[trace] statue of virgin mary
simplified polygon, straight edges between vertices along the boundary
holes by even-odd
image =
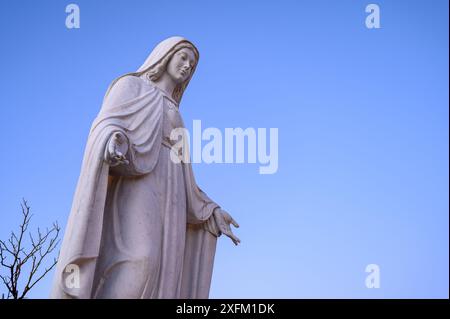
[[[138,71],[126,74],[114,80],[108,89],[100,111],[93,123],[89,134],[79,178],[57,265],[51,298],[208,298],[217,238],[224,233],[237,245],[240,241],[231,231],[230,225],[238,226],[231,216],[212,200],[197,186],[190,163],[186,161],[174,161],[173,158],[189,150],[172,147],[178,142],[171,139],[171,132],[175,129],[184,127],[179,110],[180,100],[195,70],[199,57],[198,49],[189,41],[181,37],[171,37],[158,44]]]

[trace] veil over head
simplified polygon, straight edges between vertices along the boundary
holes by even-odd
[[[107,96],[111,89],[118,80],[123,77],[129,75],[140,76],[144,74],[159,64],[165,57],[173,55],[175,52],[183,48],[188,48],[192,50],[196,58],[196,62],[187,80],[177,87],[173,95],[174,99],[178,102],[180,101],[183,93],[194,73],[199,59],[199,54],[198,50],[194,44],[188,40],[183,37],[179,36],[174,36],[166,39],[159,43],[152,51],[145,61],[139,68],[136,72],[128,73],[119,77],[114,80],[108,89],[105,97]]]
[[[156,64],[163,59],[166,55],[175,51],[174,49],[178,50],[178,46],[182,44],[186,44],[194,49],[194,53],[198,62],[199,53],[196,47],[191,42],[184,38],[180,36],[174,36],[164,40],[157,45],[152,51],[144,63],[137,71],[137,73],[142,73],[146,71],[151,67]]]

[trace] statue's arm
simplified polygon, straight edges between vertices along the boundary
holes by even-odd
[[[126,132],[118,127],[116,130],[112,131],[105,146],[104,159],[110,167],[110,175],[133,176],[139,175],[135,172],[131,154],[131,148],[132,142]],[[140,95],[141,93],[138,79],[132,76],[126,76],[119,79],[112,87],[105,98],[102,111],[107,112],[117,112],[122,104]]]
[[[231,216],[231,215],[214,202],[196,185],[195,180],[193,180],[195,184],[193,186],[195,191],[192,192],[188,191],[188,208],[195,211],[195,213],[190,212],[197,219],[194,223],[200,222],[205,230],[218,237],[223,234],[230,238],[236,246],[240,243],[240,239],[233,234],[230,226],[239,227],[236,221]],[[211,212],[206,220],[198,216],[207,216],[207,212]],[[189,213],[188,215],[188,221],[189,219]]]

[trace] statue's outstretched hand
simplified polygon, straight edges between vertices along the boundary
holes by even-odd
[[[126,165],[130,163],[125,156],[128,149],[128,145],[126,136],[120,132],[115,132],[110,139],[106,148],[105,159],[111,167],[114,167],[124,163]]]
[[[232,218],[230,214],[227,213],[227,212],[220,208],[216,208],[213,214],[217,225],[221,233],[222,233],[231,239],[235,245],[237,245],[241,242],[239,238],[235,236],[231,230],[230,224],[237,228],[239,227],[238,223]]]

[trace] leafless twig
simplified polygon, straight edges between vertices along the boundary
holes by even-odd
[[[21,204],[22,210],[22,221],[19,227],[19,233],[12,232],[7,241],[0,240],[0,282],[7,288],[7,294],[2,293],[2,299],[23,299],[26,295],[56,264],[57,261],[55,257],[49,267],[44,267],[44,271],[40,271],[42,264],[46,257],[54,251],[59,242],[58,236],[61,229],[55,221],[50,229],[47,228],[43,233],[38,227],[37,235],[33,236],[30,232],[29,234],[30,244],[29,249],[26,249],[24,243],[24,237],[27,231],[32,215],[30,212],[30,208],[24,199]],[[19,280],[23,288],[19,288]],[[27,275],[20,277],[27,272]]]

